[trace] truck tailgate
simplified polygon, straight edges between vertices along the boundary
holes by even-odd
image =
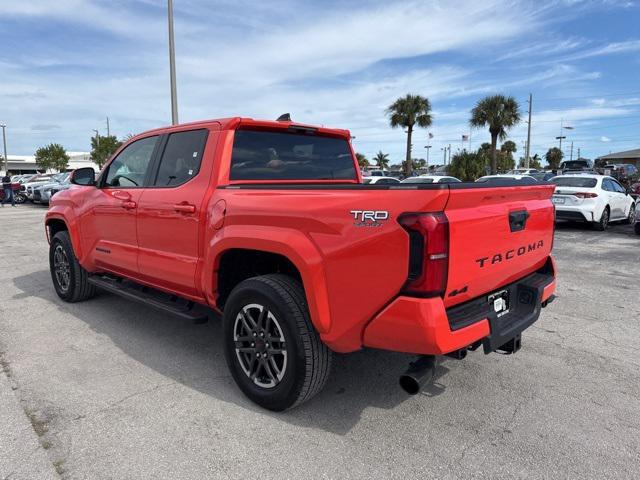
[[[450,189],[450,196],[445,210],[449,223],[449,267],[446,294],[444,300],[446,308],[494,291],[537,270],[544,265],[552,249],[554,226],[554,208],[550,200],[554,187],[550,185],[519,186],[486,188],[460,184]]]

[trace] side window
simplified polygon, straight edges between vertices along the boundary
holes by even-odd
[[[152,136],[134,142],[127,146],[109,165],[104,184],[104,187],[108,188],[112,187],[123,188],[138,187],[143,186],[153,152],[159,136]]]
[[[162,155],[158,172],[154,185],[159,187],[176,186],[186,183],[197,175],[199,171],[208,132],[209,131],[205,129],[172,133],[169,135],[166,146]]]
[[[612,192],[615,191],[609,179],[605,178],[602,182],[602,186],[603,190]]]
[[[626,194],[626,190],[616,181],[612,181],[614,189],[616,191],[620,193]]]

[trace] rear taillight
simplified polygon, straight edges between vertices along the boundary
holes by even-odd
[[[443,296],[446,289],[448,273],[449,235],[449,226],[447,216],[442,212],[435,213],[407,213],[400,216],[398,222],[408,231],[410,240],[409,271],[407,282],[403,289],[403,293],[411,295],[426,297]]]
[[[597,193],[585,192],[575,192],[571,194],[579,198],[594,198],[598,196]]]

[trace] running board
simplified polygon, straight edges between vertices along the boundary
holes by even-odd
[[[166,293],[122,278],[102,275],[93,275],[88,277],[88,282],[103,290],[137,302],[142,303],[157,309],[197,323],[204,323],[208,321],[208,311],[207,307],[171,294]]]

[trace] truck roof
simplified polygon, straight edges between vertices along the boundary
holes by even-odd
[[[350,131],[345,129],[327,128],[328,127],[300,123],[291,121],[261,120],[248,117],[228,117],[226,118],[212,119],[183,123],[176,125],[169,125],[142,132],[134,137],[167,130],[172,129],[180,130],[185,128],[206,127],[216,124],[223,130],[234,130],[239,128],[278,129],[300,128],[302,130],[312,130],[320,134],[334,136],[342,137],[348,140],[351,136]]]

